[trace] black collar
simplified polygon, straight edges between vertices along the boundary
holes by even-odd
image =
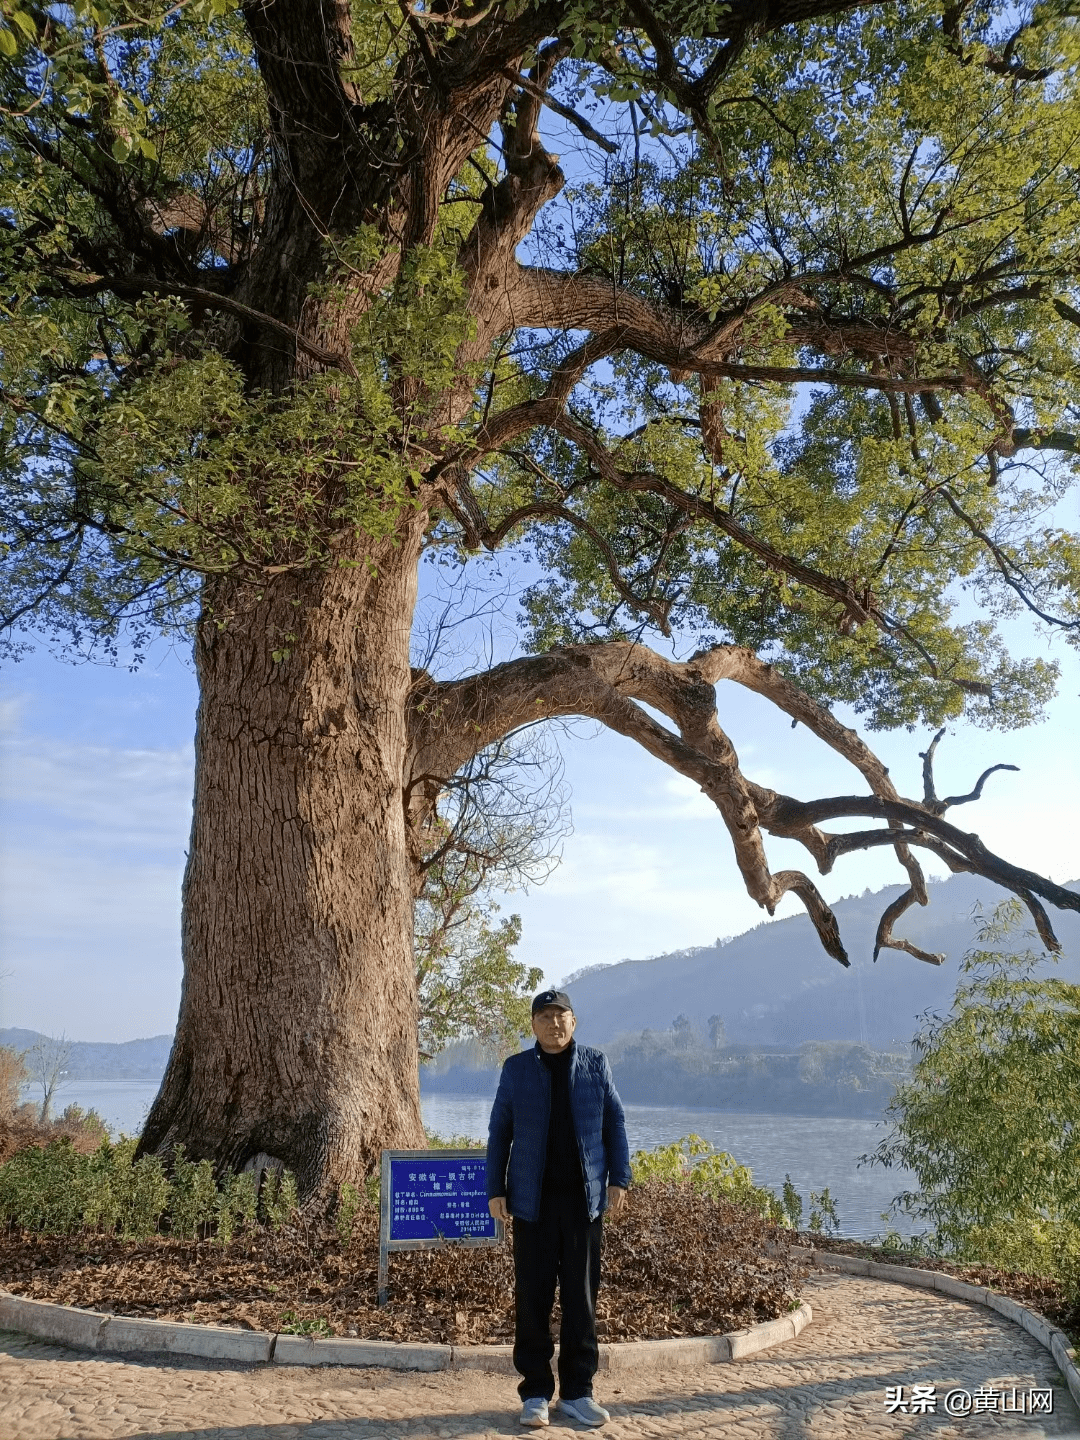
[[[537,1039],[535,1048],[538,1059],[549,1068],[566,1065],[568,1068],[572,1063],[576,1048],[576,1040],[572,1037],[567,1047],[563,1050],[554,1054],[550,1054],[544,1051]]]

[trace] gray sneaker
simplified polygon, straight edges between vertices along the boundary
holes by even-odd
[[[519,1419],[521,1425],[534,1428],[545,1427],[549,1425],[549,1403],[544,1397],[532,1397],[524,1401]]]
[[[562,1399],[560,1403],[563,1411],[584,1426],[591,1428],[596,1428],[604,1425],[610,1418],[609,1412],[600,1406],[589,1395],[572,1400]]]

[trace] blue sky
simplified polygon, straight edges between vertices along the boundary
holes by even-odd
[[[172,1030],[179,999],[179,890],[190,819],[196,686],[183,653],[161,645],[141,671],[56,662],[43,649],[0,673],[0,804],[0,1022],[91,1040],[123,1040]],[[564,841],[562,862],[545,885],[504,897],[504,908],[523,914],[522,956],[556,980],[585,965],[656,954],[739,932],[765,917],[743,891],[720,819],[698,790],[626,740],[581,722],[559,738],[572,800],[573,832]],[[984,800],[951,816],[1001,854],[1062,881],[1080,877],[1080,764],[1077,746],[1080,664],[1059,645],[1052,651],[1065,666],[1061,694],[1046,722],[1027,731],[996,736],[962,726],[942,742],[938,767],[941,794],[967,790],[982,768],[1001,761],[1018,764],[1022,773],[991,777]],[[853,771],[759,698],[727,684],[719,690],[720,717],[738,749],[746,773],[799,796],[861,790]],[[829,900],[898,880],[896,862],[877,852],[849,858],[819,882]],[[869,737],[904,793],[920,793],[919,753],[929,736],[919,733]],[[788,842],[768,842],[773,866],[806,865],[803,853]],[[799,908],[789,899],[781,914]]]

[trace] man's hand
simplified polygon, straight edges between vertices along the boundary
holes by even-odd
[[[504,1195],[497,1197],[493,1197],[489,1199],[489,1213],[498,1221],[507,1222],[510,1218]]]
[[[626,1189],[610,1184],[607,1189],[607,1209],[612,1216],[617,1215],[625,1205],[626,1197]]]

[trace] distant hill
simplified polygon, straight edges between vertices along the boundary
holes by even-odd
[[[721,944],[698,947],[645,960],[628,960],[579,972],[563,981],[574,1003],[581,1040],[605,1045],[620,1037],[667,1029],[683,1014],[703,1033],[710,1015],[721,1016],[729,1043],[783,1046],[792,1051],[807,1042],[843,1041],[886,1050],[909,1044],[923,1011],[948,1009],[956,987],[960,961],[975,939],[972,910],[978,902],[989,912],[1007,893],[981,878],[961,875],[930,885],[930,905],[908,910],[895,930],[924,949],[948,956],[942,967],[927,965],[902,952],[886,950],[872,963],[874,935],[881,912],[903,890],[900,885],[842,900],[833,906],[852,964],[847,970],[824,953],[808,919],[802,915],[766,923]],[[1052,910],[1052,919],[1064,953],[1055,973],[1080,982],[1080,913]],[[1067,887],[1080,891],[1080,881]]]
[[[173,1038],[170,1034],[118,1043],[105,1043],[73,1041],[67,1068],[69,1079],[90,1079],[94,1080],[133,1079],[159,1080],[164,1073]],[[0,1029],[0,1045],[22,1051],[29,1049],[35,1042],[46,1037],[25,1028]]]
[[[868,1113],[878,1103],[877,1091],[891,1088],[869,1051],[906,1053],[924,1010],[946,1011],[952,1001],[962,957],[974,941],[973,907],[979,902],[988,912],[1006,893],[978,877],[954,876],[930,887],[930,906],[909,910],[896,929],[923,949],[948,955],[942,967],[929,966],[901,952],[883,951],[876,965],[871,960],[874,932],[883,909],[902,891],[900,885],[842,900],[833,906],[853,965],[846,970],[824,953],[806,916],[769,921],[726,942],[651,958],[590,967],[563,982],[573,998],[581,1040],[610,1047],[625,1097],[644,1103],[680,1103],[800,1111],[793,1103],[840,1076],[836,1113]],[[68,1068],[72,1079],[161,1079],[173,1037],[162,1035],[118,1044],[73,1042]],[[422,1091],[493,1094],[498,1070],[478,1066],[466,1044],[421,1070]],[[689,1020],[693,1049],[707,1048],[709,1017],[722,1018],[726,1057],[691,1064],[670,1053],[672,1025],[682,1016]],[[1080,983],[1080,913],[1054,911],[1051,918],[1065,951],[1055,973]],[[859,1047],[858,1053],[835,1052],[828,1076],[808,1083],[805,1046],[829,1043]],[[0,1029],[0,1045],[28,1049],[40,1035],[25,1029]],[[736,1060],[737,1051],[750,1051],[745,1063]],[[762,1084],[762,1064],[772,1079]]]

